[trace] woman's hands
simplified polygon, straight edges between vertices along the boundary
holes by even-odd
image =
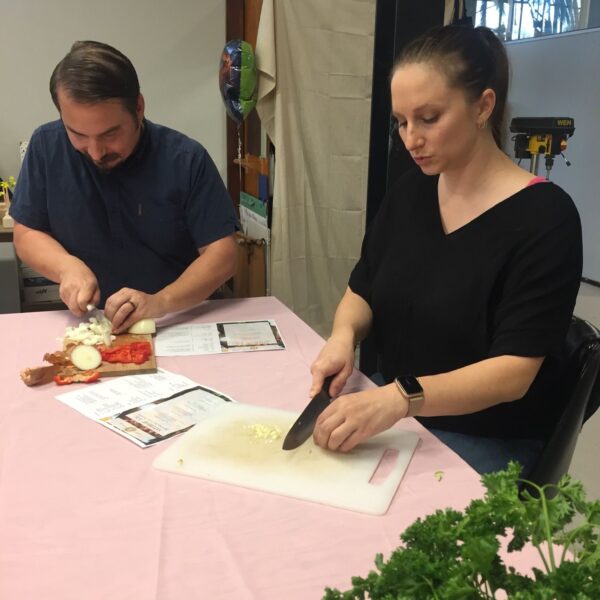
[[[324,378],[329,375],[337,374],[330,387],[329,393],[333,398],[341,392],[354,367],[354,348],[367,334],[370,328],[372,319],[372,312],[366,301],[348,287],[336,311],[331,336],[311,366],[311,371],[313,378],[310,393],[311,398],[322,389]]]
[[[335,375],[329,388],[330,397],[336,397],[343,389],[354,368],[355,347],[369,332],[372,321],[372,311],[366,301],[348,287],[336,311],[331,336],[311,366],[312,382],[310,393],[311,398],[321,390],[326,376]],[[315,427],[314,439],[317,444],[325,448],[346,451],[371,435],[370,431],[381,431],[389,427],[399,417],[395,418],[392,411],[386,410],[386,414],[374,412],[370,404],[372,398],[383,399],[376,389],[344,396],[334,400],[320,416]],[[390,409],[392,404],[386,401],[385,408]]]
[[[408,413],[408,404],[400,394],[394,384],[337,397],[323,412],[317,420],[313,436],[315,443],[324,448],[346,452],[370,437],[387,429]],[[341,391],[354,368],[354,348],[351,337],[341,335],[331,337],[321,351],[311,367],[313,378],[310,394],[311,398],[321,390],[325,376],[336,374],[329,388],[329,395],[335,398]]]
[[[394,384],[384,386],[337,397],[318,417],[313,435],[314,440],[317,445],[327,449],[347,452],[360,443],[374,435],[388,429],[408,413],[408,403],[400,394]]]
[[[312,382],[308,397],[312,398],[322,389],[324,380],[329,375],[336,375],[332,381],[329,390],[330,396],[335,397],[340,393],[353,370],[354,366],[354,349],[352,341],[332,336],[321,350],[319,354],[311,366]]]

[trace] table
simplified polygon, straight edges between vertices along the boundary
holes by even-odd
[[[152,469],[152,461],[166,446],[143,449],[90,420],[54,398],[59,391],[53,384],[29,389],[18,379],[21,368],[40,364],[44,353],[58,348],[57,336],[79,320],[65,311],[0,315],[0,334],[2,358],[0,412],[0,598],[27,600],[133,600],[252,599],[305,600],[321,598],[326,586],[348,589],[351,576],[368,574],[378,551],[387,557],[398,544],[400,533],[415,519],[447,506],[462,510],[473,497],[481,497],[483,490],[476,472],[411,418],[396,426],[417,432],[422,439],[386,516],[371,516],[204,480],[174,475]],[[279,351],[189,357],[158,358],[159,366],[224,392],[240,402],[301,411],[308,401],[309,367],[324,341],[276,298],[208,301],[190,312],[164,320],[202,322],[270,318],[276,321],[288,349]],[[358,390],[373,384],[356,371],[347,385]],[[433,474],[439,469],[445,473],[441,482]]]

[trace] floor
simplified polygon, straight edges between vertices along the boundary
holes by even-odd
[[[575,478],[581,481],[584,485],[589,499],[600,499],[600,469],[597,464],[600,456],[600,410],[586,422],[580,435],[569,472]],[[587,320],[600,327],[600,288],[582,282],[575,310],[576,315]]]

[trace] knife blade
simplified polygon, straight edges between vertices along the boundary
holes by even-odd
[[[88,319],[94,317],[99,325],[103,326],[106,322],[110,327],[102,332],[103,340],[104,345],[108,347],[112,346],[112,342],[111,331],[112,327],[110,321],[106,318],[103,310],[98,308],[93,304],[88,304],[86,307]]]
[[[282,446],[283,450],[292,450],[298,447],[302,444],[312,435],[317,418],[321,413],[331,402],[331,397],[329,393],[329,388],[332,381],[335,376],[335,374],[325,378],[321,391],[314,396],[287,433]]]
[[[98,308],[93,304],[89,304],[86,306],[87,316],[89,317],[93,317],[97,319],[99,322],[104,316],[104,314],[102,310]]]

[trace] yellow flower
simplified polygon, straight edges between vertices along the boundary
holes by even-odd
[[[13,176],[9,176],[7,181],[1,181],[0,184],[0,198],[6,197],[6,193],[9,189],[13,190],[16,184],[16,180]]]

